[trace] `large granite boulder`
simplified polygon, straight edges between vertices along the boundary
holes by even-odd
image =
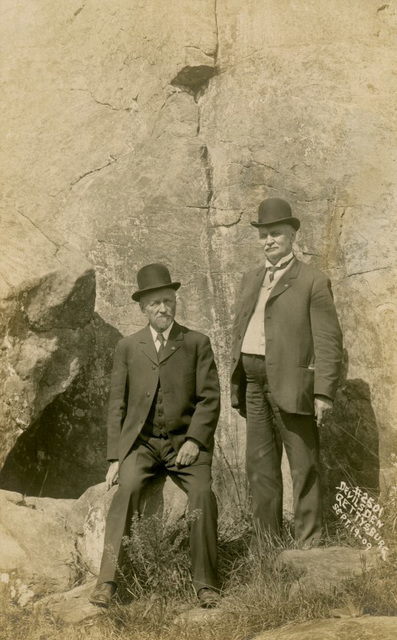
[[[23,606],[33,599],[55,592],[68,590],[72,588],[80,577],[79,563],[75,543],[75,534],[68,529],[67,524],[71,506],[71,500],[25,498],[20,494],[0,490],[0,581],[15,603]]]
[[[101,320],[94,311],[96,292],[95,274],[92,265],[80,254],[51,242],[33,223],[17,213],[12,223],[6,219],[3,229],[4,249],[0,255],[3,274],[8,274],[1,287],[0,354],[0,383],[2,390],[0,404],[0,465],[0,486],[29,495],[47,495],[59,497],[77,497],[86,487],[100,479],[104,472],[105,417],[108,383],[114,346],[120,334]]]
[[[95,312],[96,282],[94,267],[82,254],[64,246],[56,239],[52,239],[21,211],[4,209],[1,213],[3,246],[0,255],[0,389],[0,487],[27,494],[63,497],[77,497],[87,487],[100,480],[104,472],[105,431],[104,425],[108,386],[114,346],[120,335],[117,330],[105,324]]]
[[[16,603],[22,605],[47,595],[68,592],[78,583],[90,581],[98,575],[103,548],[106,517],[116,486],[107,492],[105,483],[90,487],[78,500],[27,497],[15,492],[0,491],[0,583]],[[165,527],[174,525],[185,513],[187,502],[185,494],[169,479],[159,478],[146,490],[143,506],[145,516],[154,517],[153,523],[162,518]]]
[[[79,554],[81,564],[87,574],[98,575],[102,554],[107,513],[116,487],[107,492],[105,482],[88,489],[74,504],[71,511],[69,522],[69,527],[74,531],[76,538],[76,547]],[[145,495],[145,499],[142,507],[146,516],[163,517],[165,526],[174,524],[184,515],[187,504],[186,495],[170,479],[160,478],[151,484]]]
[[[41,414],[54,398],[66,390],[78,373],[87,348],[87,328],[94,313],[95,293],[95,276],[92,267],[83,257],[61,248],[52,243],[26,218],[15,212],[12,222],[5,217],[1,238],[6,241],[0,256],[1,270],[5,278],[1,283],[1,305],[0,336],[2,343],[0,355],[0,381],[2,388],[0,411],[1,421],[1,464],[5,460],[18,438]]]
[[[30,312],[36,330],[26,335],[16,351],[20,368],[7,393],[26,397],[12,417],[10,405],[3,407],[2,435],[8,452],[19,434],[36,418],[42,422],[26,448],[38,454],[30,457],[29,469],[40,469],[34,491],[39,494],[42,486],[52,495],[78,495],[88,486],[104,452],[103,414],[110,356],[117,334],[129,334],[144,325],[142,314],[130,297],[137,269],[145,262],[164,261],[183,284],[178,305],[178,319],[211,335],[220,372],[224,398],[216,461],[230,491],[237,477],[237,496],[244,485],[244,426],[228,405],[229,349],[234,300],[241,273],[264,260],[249,222],[256,217],[257,202],[270,195],[286,196],[303,225],[296,249],[299,257],[320,267],[331,276],[345,338],[346,373],[340,393],[341,406],[349,406],[348,416],[336,412],[330,432],[337,435],[337,456],[331,439],[324,439],[327,480],[333,486],[343,478],[353,447],[372,450],[363,466],[355,455],[355,481],[376,491],[379,473],[391,482],[391,451],[396,450],[395,339],[395,227],[393,213],[396,207],[395,40],[396,9],[392,3],[322,0],[310,6],[297,2],[221,0],[128,3],[123,0],[93,0],[56,3],[45,0],[19,4],[6,0],[0,34],[4,65],[0,127],[8,144],[0,161],[5,185],[2,209],[11,247],[1,271],[6,298],[15,272],[19,283],[38,273],[39,282],[51,278]],[[59,349],[67,352],[50,383],[27,393],[18,378],[46,367],[55,344],[44,321],[54,262],[65,261],[65,256],[74,256],[73,267],[91,262],[97,275],[96,320],[106,329],[109,348],[98,394],[86,395],[94,365],[78,380],[81,365],[92,328],[88,314],[80,327],[57,326]],[[77,441],[85,440],[71,467],[64,464],[64,446],[71,457]],[[50,424],[58,425],[50,453],[42,447],[50,436]],[[77,473],[77,457],[87,463],[91,479]],[[8,488],[21,488],[8,469]],[[52,458],[46,481],[42,458]],[[12,251],[13,242],[27,248],[25,253]],[[90,353],[101,362],[99,346]],[[15,460],[25,460],[27,453],[19,452]]]
[[[67,498],[77,498],[88,487],[102,480],[106,473],[106,416],[109,380],[115,344],[120,336],[119,332],[102,321],[95,313],[90,322],[81,333],[81,344],[75,355],[76,369],[74,379],[63,380],[63,388],[42,411],[37,419],[26,425],[0,471],[0,487],[21,492],[25,494]],[[60,347],[57,361],[60,367],[69,354],[61,342],[62,334],[59,340]]]

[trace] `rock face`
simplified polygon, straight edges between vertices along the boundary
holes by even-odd
[[[4,230],[5,248],[1,258],[3,268],[7,269],[7,281],[2,283],[2,297],[1,334],[2,344],[0,373],[3,389],[1,404],[2,428],[1,432],[2,444],[1,451],[2,463],[20,434],[39,417],[46,406],[69,386],[78,373],[80,366],[80,355],[86,342],[86,328],[93,316],[95,297],[95,274],[88,262],[81,257],[68,251],[59,256],[59,248],[52,244],[24,218],[20,218],[17,223],[6,224]]]
[[[103,478],[105,441],[104,416],[114,346],[121,333],[109,326],[95,313],[96,283],[94,267],[81,253],[65,247],[57,240],[52,240],[36,223],[19,211],[5,208],[1,213],[3,246],[0,256],[0,382],[2,391],[0,402],[0,486],[26,494],[62,497],[78,497],[84,489]]]
[[[1,513],[0,528],[0,581],[8,590],[13,600],[20,605],[24,605],[34,598],[54,592],[70,590],[80,576],[78,560],[75,545],[75,534],[67,529],[66,522],[71,507],[70,501],[28,498],[25,500],[21,494],[1,491],[0,496]]]
[[[54,497],[77,498],[88,487],[104,478],[107,466],[105,461],[106,443],[106,407],[110,372],[115,344],[120,336],[119,332],[105,324],[95,313],[91,320],[79,334],[79,341],[75,345],[75,377],[61,379],[62,393],[55,396],[36,419],[26,423],[25,429],[7,458],[0,473],[0,485],[4,488],[16,490],[29,495],[41,495]],[[56,371],[62,373],[70,355],[67,350],[68,343],[61,342],[69,332],[73,337],[74,331],[67,330],[59,335],[60,348],[54,358]],[[34,383],[34,372],[29,373],[29,383]],[[13,410],[19,409],[17,403]]]
[[[271,631],[267,631],[258,635],[256,640],[316,640],[321,637],[324,640],[334,640],[335,637],[339,640],[350,640],[354,638],[362,640],[378,640],[379,637],[383,640],[394,640],[397,630],[397,619],[385,617],[363,617],[356,619],[338,620],[328,619],[316,620],[303,623],[294,627],[289,625],[278,630]]]
[[[69,525],[70,529],[76,533],[76,547],[82,560],[82,565],[90,572],[94,575],[98,575],[103,545],[105,526],[105,520],[111,501],[116,489],[115,487],[107,492],[105,484],[103,483],[89,488],[74,504],[70,516]]]
[[[2,469],[0,473],[0,486],[26,494],[76,498],[88,486],[102,477],[104,466],[104,412],[114,345],[120,335],[118,331],[106,325],[94,312],[96,292],[94,269],[83,256],[55,245],[22,216],[14,224],[5,224],[4,233],[6,241],[0,260],[7,274],[7,283],[3,283],[1,305],[0,338],[2,342],[0,354],[0,379],[2,390],[0,405],[1,425],[0,436]]]
[[[103,483],[90,488],[77,500],[71,499],[67,500],[47,498],[25,497],[16,492],[0,491],[0,587],[4,587],[16,603],[22,605],[47,595],[67,592],[80,582],[89,582],[98,575],[103,548],[106,517],[116,487],[108,491]],[[152,483],[146,492],[143,510],[146,515],[164,514],[165,525],[171,525],[184,515],[187,502],[184,493],[170,480]],[[88,607],[88,611],[84,610],[84,617],[90,613],[92,608]],[[58,602],[60,598],[56,597],[50,602]],[[90,586],[82,589],[85,595]],[[70,595],[73,603],[74,592]]]
[[[116,487],[107,492],[104,482],[87,490],[74,504],[71,512],[69,525],[76,534],[76,547],[84,568],[94,575],[98,575],[101,561],[107,513]],[[148,516],[159,513],[164,514],[166,524],[174,523],[183,516],[187,505],[185,494],[168,478],[165,483],[160,478],[158,482],[152,483],[146,495],[143,511]]]
[[[8,250],[1,253],[1,279],[5,313],[13,329],[6,330],[1,373],[8,399],[1,409],[1,439],[7,454],[13,449],[2,485],[39,494],[76,497],[104,471],[98,462],[104,455],[104,413],[111,356],[117,337],[137,330],[144,324],[139,308],[130,299],[137,269],[146,262],[164,261],[181,283],[178,319],[211,335],[220,370],[224,400],[219,436],[218,465],[228,487],[243,468],[244,428],[228,406],[228,365],[233,304],[241,273],[263,260],[250,220],[255,219],[257,204],[271,194],[287,198],[303,225],[296,249],[299,256],[325,270],[331,277],[345,338],[346,370],[339,397],[340,411],[335,413],[324,441],[324,459],[330,491],[353,470],[353,483],[377,489],[379,470],[390,479],[390,453],[396,449],[395,412],[395,276],[396,138],[394,57],[397,14],[393,3],[328,0],[307,3],[227,0],[177,0],[171,3],[92,0],[57,3],[46,0],[20,4],[5,0],[0,42],[4,52],[1,127],[8,144],[1,164],[5,187],[2,208]],[[32,490],[15,467],[40,470]],[[351,452],[356,446],[370,452],[364,465]],[[95,316],[92,267],[97,277]]]

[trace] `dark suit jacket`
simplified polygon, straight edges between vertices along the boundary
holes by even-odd
[[[335,395],[342,361],[342,336],[334,305],[330,281],[327,276],[317,269],[295,259],[290,269],[285,272],[274,287],[265,308],[266,367],[270,391],[277,406],[287,413],[314,414],[314,395],[322,395],[332,399]],[[245,415],[245,393],[246,381],[240,358],[242,342],[250,319],[254,311],[266,268],[263,266],[244,275],[234,323],[231,378],[232,386],[232,404]]]
[[[117,460],[121,463],[133,445],[146,421],[159,381],[162,389],[164,413],[166,421],[166,428],[173,447],[177,452],[188,436],[199,442],[203,454],[202,462],[211,461],[215,429],[217,424],[220,408],[220,393],[218,376],[209,338],[203,334],[193,331],[174,322],[160,364],[149,326],[128,337],[122,338],[116,346],[113,369],[111,380],[108,416],[108,460]]]

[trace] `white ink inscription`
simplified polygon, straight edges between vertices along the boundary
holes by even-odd
[[[336,489],[337,492],[333,509],[345,527],[369,550],[376,543],[383,553],[387,551],[387,548],[380,532],[383,526],[381,518],[384,508],[379,505],[369,494],[358,487],[351,488],[343,480]]]

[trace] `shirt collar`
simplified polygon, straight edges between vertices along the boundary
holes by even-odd
[[[170,332],[171,332],[174,322],[174,320],[166,330],[162,332],[165,340],[166,341],[168,340]],[[150,325],[149,326],[153,339],[153,341],[156,342],[158,332]]]
[[[266,262],[266,268],[275,267],[280,268],[278,269],[284,268],[282,267],[291,261],[294,257],[295,257],[292,251],[288,255],[283,257],[274,265],[267,259]]]

